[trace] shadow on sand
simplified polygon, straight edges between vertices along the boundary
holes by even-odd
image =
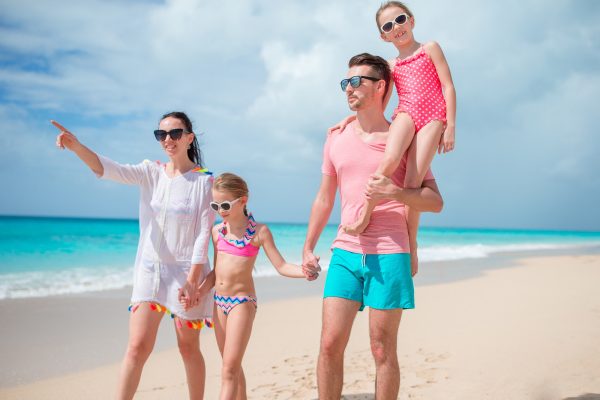
[[[375,400],[375,397],[373,393],[364,393],[360,394],[354,394],[342,395],[341,399],[339,400]],[[312,400],[318,400],[320,399],[316,398]]]
[[[374,394],[370,393],[364,393],[360,394],[342,395],[342,396],[341,400],[374,400],[375,398]]]
[[[343,395],[341,400],[375,400],[374,394],[370,393],[364,393],[360,394]],[[600,400],[600,394],[588,393],[584,394],[574,397],[570,397],[562,399],[564,400]],[[313,400],[318,400],[317,398]]]

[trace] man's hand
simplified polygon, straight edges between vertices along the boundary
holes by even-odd
[[[372,174],[369,178],[365,192],[365,196],[369,199],[393,199],[397,200],[396,196],[399,190],[399,187],[395,185],[391,179],[384,176],[380,174]]]
[[[303,255],[302,271],[305,276],[307,280],[311,281],[317,279],[321,270],[319,263],[319,257],[315,256],[312,251],[306,250]]]

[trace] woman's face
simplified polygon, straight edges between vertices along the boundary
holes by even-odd
[[[181,120],[173,117],[168,117],[160,121],[159,126],[159,130],[163,130],[169,132],[174,129],[183,129],[184,133],[178,140],[174,140],[170,134],[166,136],[165,140],[159,142],[169,158],[174,159],[185,157],[187,158],[187,151],[194,138],[194,134],[187,132],[185,125]]]

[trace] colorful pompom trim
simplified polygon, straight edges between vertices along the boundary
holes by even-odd
[[[194,172],[207,174],[205,175],[213,175],[212,171],[211,173],[207,168],[206,168],[197,167],[191,170]]]
[[[143,302],[149,304],[151,310],[161,313],[169,314],[175,321],[176,326],[180,329],[183,327],[183,322],[189,328],[199,330],[205,326],[212,329],[213,325],[212,320],[208,318],[196,320],[185,320],[178,317],[174,314],[166,307],[158,303]],[[128,310],[133,313],[137,310],[142,303],[135,304],[129,304]]]

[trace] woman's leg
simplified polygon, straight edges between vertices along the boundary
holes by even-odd
[[[405,180],[405,188],[420,188],[424,178],[430,166],[439,144],[440,139],[444,128],[444,123],[436,120],[430,122],[421,129],[416,136],[408,151],[407,169]],[[412,275],[414,276],[418,271],[417,239],[417,235],[419,223],[420,212],[411,208],[406,205],[406,213],[409,235]]]
[[[397,115],[390,126],[383,160],[380,163],[376,173],[389,177],[393,174],[400,164],[402,157],[409,147],[413,139],[415,132],[414,122],[408,113],[402,112]],[[342,227],[345,232],[353,235],[357,235],[363,232],[368,225],[371,214],[378,202],[377,200],[367,200],[364,205],[358,220],[354,223],[350,225],[346,225]]]
[[[251,334],[252,326],[256,312],[256,307],[254,303],[250,301],[233,308],[226,317],[225,337],[222,354],[223,358],[222,373],[221,400],[246,400],[245,383],[245,379],[239,380],[242,373],[241,363]]]
[[[140,303],[135,311],[131,312],[129,326],[129,340],[125,356],[123,360],[119,378],[117,393],[117,399],[122,400],[128,400],[132,399],[138,386],[140,379],[143,367],[153,348],[155,341],[157,332],[163,313],[156,312],[151,309],[149,303]]]
[[[200,330],[191,329],[186,326],[179,327],[174,323],[177,337],[179,350],[185,366],[187,380],[190,400],[202,400],[204,394],[206,373],[204,360],[200,350],[199,336]]]

